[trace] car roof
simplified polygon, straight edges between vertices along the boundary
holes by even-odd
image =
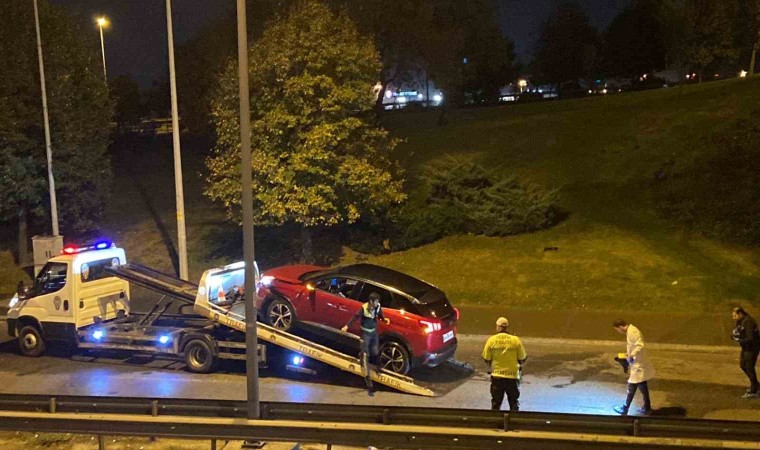
[[[333,274],[366,279],[374,281],[380,284],[392,287],[415,297],[419,298],[429,291],[437,288],[430,284],[408,275],[388,268],[371,264],[362,263],[335,268],[332,272]]]

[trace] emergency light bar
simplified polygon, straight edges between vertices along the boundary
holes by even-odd
[[[71,244],[67,245],[62,249],[61,254],[75,254],[91,250],[101,250],[110,248],[114,247],[113,242],[106,240],[101,240],[93,243],[82,246],[73,245]]]

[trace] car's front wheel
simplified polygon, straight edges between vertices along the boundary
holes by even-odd
[[[284,299],[276,298],[269,303],[266,309],[266,322],[273,327],[283,331],[290,331],[295,323],[296,321],[296,315],[292,305]]]
[[[382,343],[379,350],[381,367],[386,370],[401,374],[407,374],[411,367],[411,357],[409,351],[401,344],[395,341],[387,341]]]

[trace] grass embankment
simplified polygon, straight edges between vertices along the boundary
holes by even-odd
[[[655,215],[661,182],[654,175],[662,169],[666,176],[690,165],[707,148],[699,144],[741,115],[747,115],[760,102],[760,79],[732,81],[569,101],[454,112],[449,126],[435,127],[437,115],[429,113],[398,115],[386,121],[389,127],[408,140],[397,152],[408,174],[418,173],[424,164],[442,154],[464,155],[503,173],[516,173],[524,180],[560,190],[562,206],[571,214],[568,220],[553,229],[527,235],[504,238],[456,236],[419,248],[375,258],[371,261],[410,272],[442,287],[456,303],[498,304],[542,308],[614,310],[633,309],[675,311],[721,310],[731,303],[758,304],[760,297],[760,256],[758,251],[706,239]]]
[[[613,310],[714,311],[736,302],[758,305],[760,297],[760,256],[758,250],[723,243],[701,236],[684,227],[661,219],[655,212],[662,183],[653,176],[657,171],[676,172],[704,155],[703,140],[760,104],[760,79],[729,81],[604,97],[452,112],[448,126],[436,126],[438,112],[389,115],[385,125],[407,141],[398,147],[396,156],[411,178],[428,162],[443,154],[468,156],[487,167],[560,191],[562,207],[570,214],[567,220],[551,230],[511,237],[454,236],[417,249],[369,258],[373,262],[397,268],[437,284],[447,292],[455,304],[487,304],[534,308]],[[125,247],[131,260],[173,271],[172,249],[177,238],[171,139],[158,139],[150,145],[140,141],[119,143],[114,162],[115,188],[105,231]],[[196,278],[205,268],[237,259],[242,252],[239,228],[224,225],[224,212],[202,196],[205,144],[183,139],[183,166],[190,278]],[[297,257],[279,231],[257,229],[257,258],[263,267],[290,262]],[[17,271],[0,281],[0,292],[12,292],[18,279]],[[411,201],[424,199],[425,194],[410,177]],[[330,246],[337,251],[339,242],[331,241]]]

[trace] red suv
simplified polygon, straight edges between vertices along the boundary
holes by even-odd
[[[429,284],[405,274],[386,268],[369,264],[357,264],[330,269],[308,265],[283,266],[266,271],[257,285],[259,320],[286,331],[297,325],[315,325],[320,328],[341,329],[361,307],[372,292],[380,293],[384,316],[390,319],[390,324],[378,323],[381,365],[386,369],[399,373],[406,373],[412,368],[422,366],[436,366],[454,355],[457,346],[456,327],[460,312],[453,308],[442,291]],[[359,336],[359,322],[357,320],[348,331]]]

